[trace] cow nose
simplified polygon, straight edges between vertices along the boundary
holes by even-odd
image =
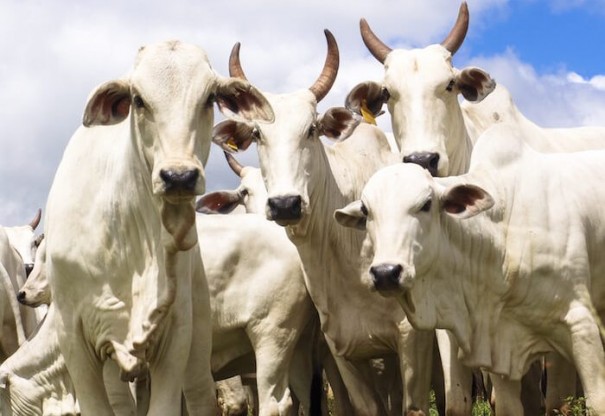
[[[181,172],[168,169],[162,169],[159,174],[161,179],[164,181],[166,191],[177,191],[175,190],[194,192],[200,173],[198,169],[194,169],[186,170]]]
[[[26,294],[25,291],[19,291],[17,294],[17,299],[20,303],[24,304],[26,298]]]
[[[35,264],[30,263],[26,263],[28,264],[25,264],[26,277],[28,277],[33,269],[34,265]]]
[[[401,265],[389,264],[381,264],[376,266],[372,266],[370,270],[375,288],[380,291],[389,291],[398,289],[400,277],[403,269]]]
[[[417,152],[403,157],[403,163],[414,163],[419,165],[428,170],[431,176],[437,176],[439,160],[440,158],[438,153],[432,152]]]
[[[301,196],[297,195],[291,196],[274,197],[268,198],[267,203],[272,221],[273,220],[277,221],[284,220],[299,220],[302,215],[302,201]]]

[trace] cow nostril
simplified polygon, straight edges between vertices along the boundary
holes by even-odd
[[[373,279],[374,285],[378,290],[394,290],[399,286],[399,282],[401,274],[403,270],[402,266],[398,264],[381,264],[379,265],[370,267],[370,273]]]
[[[436,176],[438,171],[438,167],[440,158],[439,154],[434,152],[417,152],[403,157],[403,163],[414,163],[419,165],[428,170],[432,176]]]
[[[181,172],[179,172],[172,170],[166,170],[162,169],[159,174],[161,179],[164,181],[165,185],[166,191],[174,190],[178,190],[193,191],[197,183],[199,176],[199,169],[192,169]]]
[[[295,220],[300,218],[302,213],[302,198],[298,195],[291,196],[273,197],[267,199],[267,204],[273,220]]]
[[[23,303],[24,302],[26,297],[26,293],[23,291],[19,291],[17,294],[17,300],[21,303]]]

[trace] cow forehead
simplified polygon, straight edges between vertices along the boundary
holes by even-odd
[[[362,194],[362,200],[370,205],[368,208],[378,210],[383,206],[387,206],[401,212],[407,212],[411,206],[415,206],[432,194],[432,179],[427,171],[416,164],[404,163],[391,165],[380,170],[373,175],[367,183]]]
[[[294,93],[277,95],[269,94],[265,94],[274,111],[275,117],[274,123],[265,123],[261,124],[261,128],[265,135],[267,140],[286,140],[291,141],[297,138],[301,138],[305,137],[309,127],[316,119],[316,101],[311,91],[307,90],[302,90]],[[291,137],[293,135],[298,137]]]
[[[453,76],[454,72],[451,62],[451,54],[444,48],[440,45],[431,45],[425,48],[408,50],[400,49],[396,49],[391,52],[385,60],[385,82],[391,82],[396,85],[401,82],[404,82],[412,78],[416,80],[419,78],[428,83],[434,82],[436,83],[441,82],[446,78]]]
[[[130,78],[134,87],[144,91],[148,94],[154,92],[160,94],[175,94],[182,90],[190,90],[195,87],[207,88],[211,79],[215,78],[215,74],[211,67],[206,53],[200,47],[176,41],[164,42],[144,47],[139,50]]]

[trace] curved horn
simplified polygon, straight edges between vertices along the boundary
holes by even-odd
[[[457,20],[454,26],[451,30],[447,37],[441,43],[441,45],[451,52],[453,56],[462,44],[465,38],[468,29],[469,21],[469,14],[468,7],[466,2],[462,2],[460,6],[458,15]]]
[[[239,79],[247,80],[247,79],[241,66],[239,55],[240,47],[240,42],[237,42],[233,47],[229,59],[229,73],[231,77],[241,78]]]
[[[37,212],[35,217],[32,220],[29,225],[35,230],[38,225],[39,225],[41,218],[41,209],[39,208]]]
[[[228,164],[235,174],[239,177],[241,177],[241,173],[244,167],[230,154],[226,152],[223,152],[227,161]]]
[[[328,50],[326,58],[322,72],[316,81],[309,89],[315,96],[317,102],[320,102],[327,94],[334,83],[339,67],[339,53],[337,44],[335,38],[329,30],[325,29],[324,32],[327,40]]]
[[[364,43],[368,49],[372,54],[379,62],[384,63],[385,57],[393,50],[382,42],[374,33],[370,28],[366,20],[363,17],[360,21],[360,30],[362,39]]]

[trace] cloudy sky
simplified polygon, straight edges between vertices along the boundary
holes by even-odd
[[[139,46],[167,39],[179,39],[200,45],[206,50],[215,69],[226,76],[229,51],[235,42],[241,41],[241,59],[248,78],[262,90],[278,93],[309,87],[318,76],[325,58],[324,28],[330,29],[338,41],[341,54],[341,67],[335,86],[320,104],[320,111],[342,103],[349,89],[363,80],[381,80],[382,67],[366,50],[359,35],[358,20],[364,16],[378,35],[392,47],[421,47],[442,41],[456,19],[459,2],[450,0],[332,0],[137,0],[131,1],[97,0],[0,0],[0,225],[17,225],[29,222],[38,207],[44,208],[53,176],[69,138],[79,125],[87,96],[96,85],[128,73]],[[458,67],[476,65],[488,70],[497,81],[510,89],[518,106],[529,118],[545,126],[605,125],[605,0],[468,0],[471,17],[469,33],[453,62]],[[221,152],[214,145],[207,169],[207,190],[235,187],[237,180],[225,165]],[[239,157],[243,163],[256,164],[255,152],[250,150]],[[384,116],[380,125],[390,130],[390,121]]]

